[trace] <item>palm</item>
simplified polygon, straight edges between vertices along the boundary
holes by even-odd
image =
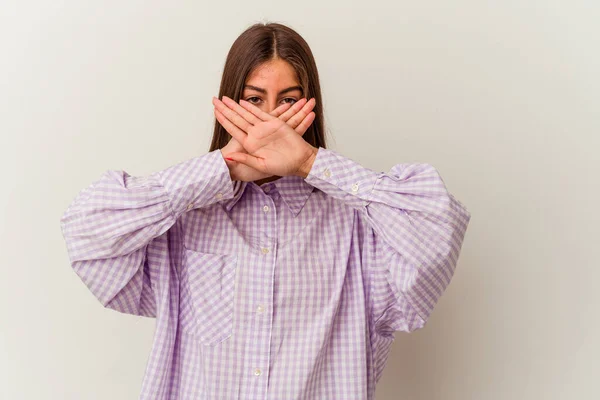
[[[243,146],[234,136],[233,125],[228,121],[215,109],[215,113],[220,123],[232,136],[228,144],[221,149],[222,154],[239,153],[248,154],[250,149],[243,147],[248,145],[252,150],[261,151],[257,154],[264,155],[268,168],[259,170],[241,162],[228,162],[229,169],[234,180],[249,181],[256,181],[276,175],[283,176],[288,173],[280,174],[274,171],[281,171],[287,172],[292,170],[292,165],[283,150],[292,143],[308,145],[301,136],[306,132],[312,121],[306,118],[306,113],[312,108],[313,104],[306,105],[304,101],[300,101],[291,107],[286,103],[267,114],[272,124],[266,125],[266,121],[259,124],[258,128],[254,127],[252,136],[248,142],[250,135],[245,137]],[[270,140],[277,138],[274,142],[265,146],[264,135],[270,135]],[[228,98],[227,101],[230,105],[242,110],[240,106]]]
[[[229,167],[233,177],[237,180],[244,181],[255,181],[270,177],[276,174],[267,172],[263,172],[242,163],[234,163]],[[227,145],[221,149],[223,154],[236,152],[247,153],[249,152],[232,136]],[[294,134],[300,137],[305,132],[297,132],[288,126]],[[268,148],[264,150],[268,153]],[[279,120],[285,125],[285,122]]]
[[[276,118],[268,121],[263,121],[255,125],[248,129],[248,133],[243,146],[248,152],[258,159],[261,164],[261,169],[270,175],[286,176],[294,173],[298,165],[306,159],[310,154],[306,152],[296,150],[306,148],[306,142],[289,126],[282,120]]]
[[[248,181],[254,181],[259,180],[270,177],[271,175],[257,170],[251,167],[241,163],[232,163],[229,167],[231,174],[235,179],[233,180]],[[224,155],[230,152],[241,152],[245,153],[246,151],[236,139],[232,137],[226,146],[221,149]]]

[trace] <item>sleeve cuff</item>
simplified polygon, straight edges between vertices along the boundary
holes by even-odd
[[[154,174],[164,187],[170,198],[173,211],[176,217],[185,212],[192,209],[205,207],[220,201],[234,198],[234,183],[231,179],[229,169],[223,157],[220,148],[208,153],[185,161],[158,172]]]
[[[319,147],[311,169],[305,179],[306,182],[335,198],[340,200],[354,208],[361,209],[365,207],[370,203],[371,195],[377,181],[383,173],[365,167],[353,160],[344,156],[337,152],[330,149]]]

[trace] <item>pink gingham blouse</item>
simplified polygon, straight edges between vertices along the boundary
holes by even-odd
[[[221,151],[215,150],[146,176],[131,176],[126,171],[109,170],[77,195],[61,217],[61,226],[72,268],[103,306],[123,313],[156,318],[156,329],[139,399],[273,399],[374,399],[376,384],[381,377],[396,331],[410,332],[423,327],[453,276],[470,216],[465,206],[449,193],[435,167],[424,163],[395,164],[388,173],[371,170],[333,150],[320,147],[307,177],[285,176],[259,186],[253,182],[232,181]]]

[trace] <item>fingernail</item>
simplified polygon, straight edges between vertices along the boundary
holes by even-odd
[[[232,159],[233,158],[225,157],[226,159],[232,161],[236,161]]]

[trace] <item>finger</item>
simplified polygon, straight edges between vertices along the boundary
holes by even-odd
[[[235,112],[251,124],[255,125],[262,121],[251,113],[242,107],[232,99],[226,96],[223,96],[222,102],[230,109]]]
[[[245,132],[248,132],[249,128],[253,126],[253,125],[230,108],[220,100],[213,96],[213,103],[216,109],[228,119],[232,123]]]
[[[283,104],[272,111],[269,114],[275,117],[279,118],[288,108],[292,106],[291,103],[285,103]]]
[[[240,163],[244,164],[261,172],[267,173],[266,167],[264,161],[264,159],[255,157],[249,154],[245,153],[233,152],[235,153],[229,153],[224,156]]]
[[[288,120],[288,124],[291,126],[296,126],[300,124],[312,110],[313,109],[315,104],[316,104],[316,100],[312,97],[303,107]]]
[[[261,119],[263,121],[267,121],[277,118],[265,112],[264,112],[254,105],[242,99],[240,99],[240,105],[257,117]]]
[[[231,134],[233,138],[235,138],[243,147],[247,137],[247,133],[243,131],[236,126],[223,115],[219,110],[215,108],[214,111],[216,117],[219,122],[224,128],[227,132]]]
[[[315,113],[311,111],[304,119],[295,129],[295,131],[301,135],[303,135],[308,129],[314,120],[316,116],[316,114]]]
[[[289,121],[287,121],[303,108],[307,101],[306,98],[302,98],[295,103],[293,105],[290,109],[281,116],[279,118],[289,123]],[[295,127],[295,124],[294,126],[291,127]]]

